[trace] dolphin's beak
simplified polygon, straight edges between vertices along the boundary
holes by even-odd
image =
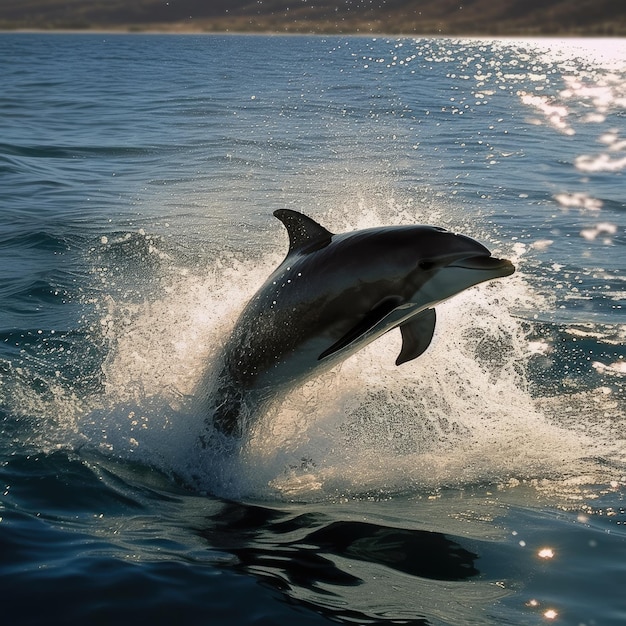
[[[510,275],[515,272],[515,268],[511,261],[504,259],[500,259],[485,255],[479,255],[465,258],[454,261],[447,267],[452,267],[471,270],[487,271],[495,273],[495,276],[502,277]]]

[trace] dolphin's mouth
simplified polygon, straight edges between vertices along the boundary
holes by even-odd
[[[512,274],[516,271],[514,265],[508,259],[501,259],[485,255],[479,255],[456,260],[448,266],[457,268],[473,270],[497,272],[497,276],[507,276]]]

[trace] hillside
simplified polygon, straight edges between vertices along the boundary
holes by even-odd
[[[584,35],[589,36],[626,35],[626,2],[619,0],[347,0],[333,3],[321,0],[149,0],[3,0],[0,4],[0,29],[82,29],[183,31],[200,32],[223,31],[343,33],[489,34],[498,35]]]

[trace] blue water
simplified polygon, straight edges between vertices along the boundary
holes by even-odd
[[[0,36],[0,559],[2,610],[18,624],[543,624],[624,624],[626,617],[623,583],[626,572],[626,54],[623,40],[516,41],[313,37],[5,34]],[[242,307],[286,253],[287,235],[270,213],[278,207],[306,212],[334,232],[385,224],[432,223],[475,237],[519,267],[515,276],[471,289],[439,307],[436,339],[421,359],[396,369],[399,338],[391,332],[332,372],[294,392],[260,421],[236,459],[197,446],[204,418],[197,407],[207,369]]]

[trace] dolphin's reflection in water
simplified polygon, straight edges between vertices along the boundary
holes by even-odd
[[[432,531],[397,528],[360,521],[332,520],[323,513],[307,513],[298,515],[285,511],[237,503],[226,503],[221,510],[207,519],[207,526],[199,532],[212,547],[228,552],[237,557],[227,566],[243,573],[254,575],[264,584],[284,594],[285,601],[310,609],[327,618],[344,623],[379,624],[429,624],[432,610],[423,611],[424,599],[419,595],[426,594],[426,604],[443,602],[454,586],[464,583],[481,575],[476,566],[477,555],[446,535]]]

